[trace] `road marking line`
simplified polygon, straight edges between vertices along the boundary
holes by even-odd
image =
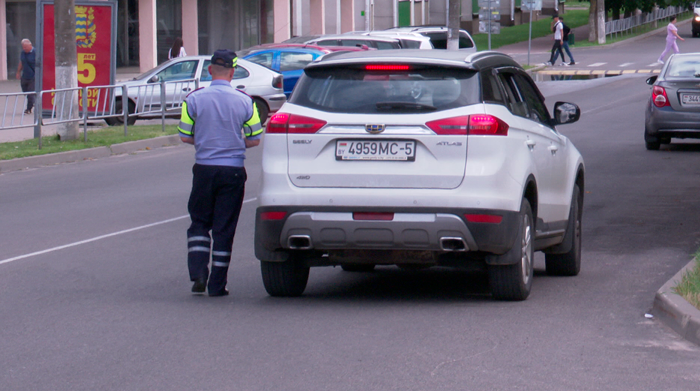
[[[619,67],[624,67],[622,68],[629,66],[629,65],[633,65],[635,63],[622,63],[624,64],[620,64]]]
[[[590,74],[597,75],[604,75],[606,71],[602,70],[595,70]]]
[[[646,66],[652,67],[656,66],[661,65],[660,63],[656,62],[649,64]]]
[[[590,75],[591,73],[591,71],[589,70],[580,70],[576,71],[576,74],[579,75]]]
[[[610,70],[606,72],[608,73],[606,74],[611,75],[619,75],[623,72],[619,70]]]
[[[587,66],[589,67],[599,67],[604,65],[608,63],[605,62],[602,62],[598,63],[594,63]]]
[[[622,74],[632,74],[638,72],[635,70],[624,70],[623,69]]]
[[[187,218],[189,217],[189,215],[185,215],[153,223],[116,232],[68,244],[36,252],[18,256],[0,261],[0,265],[23,259],[56,251],[88,243],[107,238],[127,233],[168,223]],[[257,196],[253,198],[243,201],[243,204],[257,200]]]
[[[660,73],[660,69],[655,69],[654,68],[653,73],[659,74],[657,73]]]
[[[641,69],[637,71],[639,72],[637,73],[650,73],[653,71],[649,69]]]

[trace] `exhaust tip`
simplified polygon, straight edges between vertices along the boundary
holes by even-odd
[[[306,235],[291,235],[288,239],[288,246],[290,249],[301,250],[306,250],[312,248],[311,240],[310,236]]]
[[[458,252],[467,251],[468,247],[466,243],[463,238],[459,237],[441,237],[440,240],[440,246],[443,251],[454,252]]]

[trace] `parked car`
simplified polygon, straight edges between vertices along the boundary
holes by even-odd
[[[290,100],[269,120],[263,149],[261,185],[255,227],[255,255],[260,260],[264,288],[272,296],[295,296],[304,293],[311,266],[339,265],[346,271],[372,271],[376,265],[394,265],[413,269],[434,266],[487,269],[493,295],[496,299],[523,300],[529,295],[532,283],[534,251],[544,251],[547,273],[555,275],[578,275],[581,259],[581,221],[584,190],[584,160],[571,141],[556,130],[558,125],[577,121],[581,111],[574,103],[556,102],[552,118],[535,83],[516,61],[501,52],[483,52],[467,55],[458,51],[403,50],[335,53],[307,65]]]
[[[128,109],[130,113],[138,113],[129,117],[128,124],[133,124],[137,119],[160,118],[161,113],[144,113],[148,111],[160,110],[160,81],[167,82],[165,96],[166,108],[177,107],[188,91],[194,89],[194,83],[175,83],[183,80],[199,79],[199,87],[207,87],[212,81],[208,68],[212,56],[200,55],[172,59],[128,81],[120,83],[128,87],[129,104]],[[283,76],[279,73],[262,66],[239,58],[231,85],[250,95],[256,103],[263,124],[270,113],[276,112],[287,101],[283,91]],[[116,89],[116,112],[122,111],[122,90]],[[107,118],[107,123],[111,125],[123,124],[123,118]],[[173,109],[167,116],[176,118],[180,113]]]
[[[384,31],[401,32],[412,32],[421,34],[430,38],[431,42],[435,49],[447,49],[447,39],[448,27],[442,26],[413,26],[411,27],[400,27],[388,29]],[[459,50],[470,52],[476,52],[477,50],[471,35],[466,30],[460,30],[459,37]]]
[[[330,35],[302,37],[297,37],[284,41],[284,43],[302,43],[321,46],[343,46],[356,47],[367,46],[367,47],[381,50],[394,49],[400,49],[401,47],[400,41],[396,38],[386,37],[360,35],[343,34],[339,35]]]
[[[418,33],[408,32],[382,31],[372,31],[361,34],[363,35],[395,38],[399,40],[402,49],[434,49],[433,45],[428,37]]]
[[[360,47],[338,46],[322,47],[322,46],[299,44],[266,44],[248,49],[243,57],[250,61],[269,68],[281,73],[284,78],[284,92],[288,99],[297,81],[303,72],[303,68],[309,63],[322,55],[338,51],[354,51],[369,50],[368,46]]]
[[[644,140],[648,150],[659,150],[661,144],[670,144],[672,138],[700,138],[700,53],[689,53],[685,54],[673,54],[668,60],[658,76],[651,76],[646,80],[647,84],[652,85],[651,94],[646,107]]]
[[[355,46],[322,46],[300,43],[284,43],[270,43],[253,46],[236,52],[239,57],[244,57],[254,52],[267,49],[290,48],[298,48],[313,49],[321,51],[327,54],[338,51],[350,51],[373,50],[377,50],[373,48],[370,48],[365,45],[359,47]]]

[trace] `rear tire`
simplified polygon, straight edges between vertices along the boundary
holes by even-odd
[[[264,125],[268,117],[269,113],[269,109],[265,101],[259,98],[254,98],[253,100],[257,107],[261,125]]]
[[[110,126],[118,126],[123,125],[124,121],[123,120],[123,116],[107,118],[106,117],[105,122]],[[115,103],[115,112],[122,112],[122,100],[118,99]],[[128,108],[129,114],[133,114],[135,111],[135,104],[129,100]],[[136,117],[132,117],[130,116],[127,121],[128,126],[134,125],[137,119]]]
[[[286,262],[275,262],[261,261],[261,270],[264,287],[270,296],[279,297],[293,297],[300,296],[304,291],[307,285],[310,267],[303,264],[301,260],[295,257],[290,257]]]
[[[372,272],[375,268],[375,264],[342,264],[341,267],[343,271],[350,272]]]
[[[534,227],[532,211],[528,199],[523,199],[519,216],[518,234],[512,248],[503,255],[495,255],[495,264],[489,265],[488,270],[489,281],[493,297],[498,300],[506,300],[517,301],[524,300],[528,297],[531,290],[534,268],[533,262],[534,254]]]
[[[660,148],[661,142],[660,144],[659,138],[652,136],[649,135],[649,131],[645,126],[644,140],[645,138],[645,145],[647,150],[659,150]]]
[[[575,184],[567,230],[564,241],[571,241],[570,250],[562,254],[545,254],[546,270],[547,274],[555,276],[574,276],[579,274],[581,263],[581,239],[582,199],[579,187]]]

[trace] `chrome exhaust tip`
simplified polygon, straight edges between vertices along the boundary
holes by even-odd
[[[307,250],[312,248],[311,239],[309,235],[291,235],[288,239],[287,245],[290,249],[299,250]]]
[[[440,240],[440,246],[443,251],[452,252],[460,252],[467,251],[468,247],[466,243],[463,238],[459,237],[441,237]]]

